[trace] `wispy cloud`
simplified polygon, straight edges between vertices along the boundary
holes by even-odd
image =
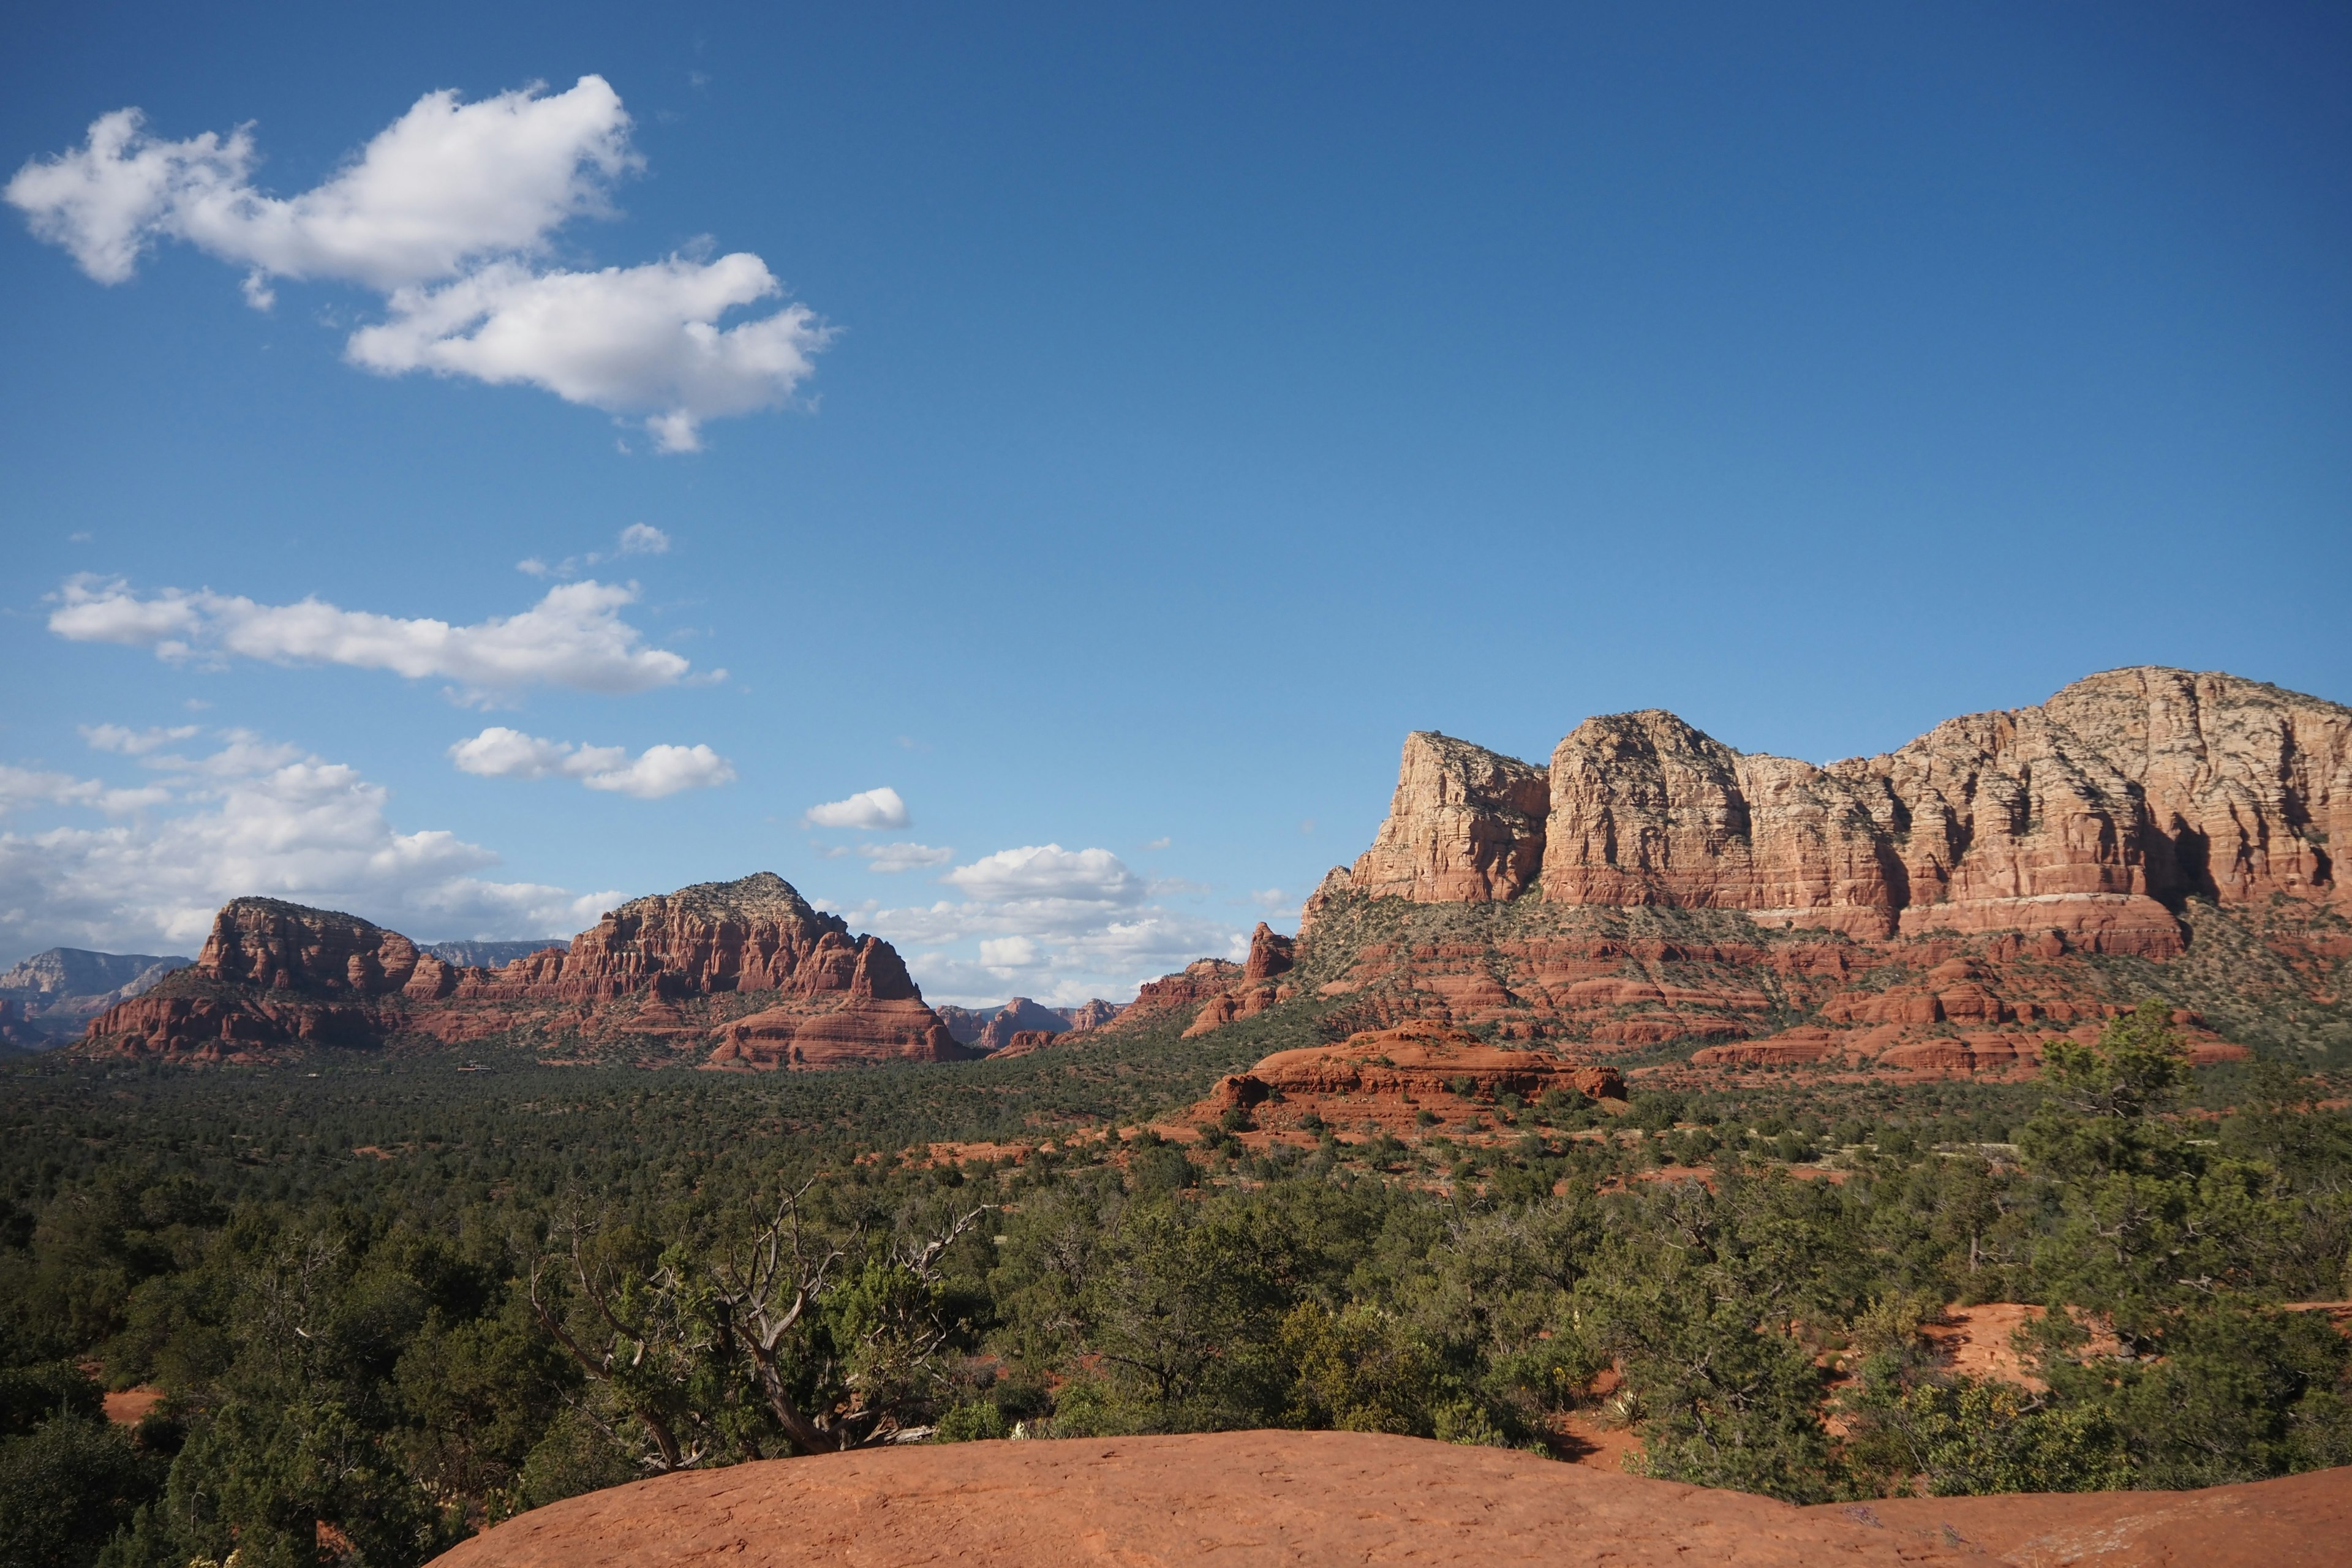
[[[610,695],[636,692],[688,680],[691,662],[675,652],[643,646],[642,635],[619,616],[638,595],[635,586],[584,582],[556,586],[525,612],[468,625],[347,610],[313,597],[278,606],[207,590],[163,589],[143,597],[120,580],[81,574],[67,581],[47,623],[52,633],[68,640],[145,647],[168,662],[235,656],[283,664],[331,664],[457,681],[461,700],[545,684]],[[723,679],[723,669],[702,679]]]

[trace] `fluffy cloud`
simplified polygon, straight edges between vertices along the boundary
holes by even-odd
[[[1232,924],[1198,918],[1146,902],[1167,889],[1144,882],[1106,848],[1070,850],[1050,844],[1003,850],[954,868],[939,879],[965,897],[916,907],[860,906],[856,918],[901,947],[928,996],[967,1004],[992,1003],[1015,991],[1056,1005],[1080,1003],[1092,996],[1129,997],[1139,983],[1203,955],[1246,956],[1248,934]]]
[[[352,363],[389,375],[418,370],[543,387],[568,400],[643,419],[663,450],[696,449],[703,420],[780,405],[806,375],[828,332],[799,304],[721,327],[725,314],[782,296],[782,286],[756,255],[580,272],[541,266],[552,233],[575,216],[609,213],[612,183],[642,162],[629,147],[630,120],[608,82],[589,75],[563,93],[527,88],[467,105],[448,90],[427,93],[323,184],[289,198],[266,195],[250,182],[258,154],[249,128],[169,142],[146,134],[141,111],[128,108],[99,118],[80,148],[24,164],[4,190],[40,237],[65,247],[90,277],[108,285],[128,280],[156,239],[173,237],[247,270],[246,296],[258,309],[274,304],[273,279],[338,279],[387,294],[389,320],[356,331],[346,349]]]
[[[519,264],[493,264],[438,289],[405,289],[392,295],[390,321],[354,332],[346,350],[353,363],[387,374],[425,370],[499,384],[529,384],[615,415],[638,415],[663,451],[698,450],[702,421],[776,406],[814,370],[810,357],[824,346],[829,333],[805,307],[791,303],[766,316],[721,328],[717,323],[728,312],[781,294],[782,286],[757,256],[740,252],[703,264],[679,258],[593,272],[535,272]]]
[[[377,136],[333,179],[289,200],[264,196],[248,181],[257,155],[249,128],[170,142],[146,135],[140,110],[120,110],[93,122],[83,148],[26,164],[5,187],[5,199],[26,213],[37,236],[65,247],[92,279],[111,285],[132,277],[140,254],[158,237],[180,237],[217,257],[274,277],[352,280],[385,290],[453,274],[478,258],[540,251],[552,230],[576,215],[605,211],[608,182],[637,162],[626,145],[630,122],[614,90],[600,77],[587,76],[568,91],[545,97],[529,89],[464,105],[451,90],[428,93]]]
[[[803,816],[803,824],[818,827],[863,829],[902,828],[908,826],[911,821],[907,806],[894,788],[884,786],[849,795],[844,800],[814,805]]]
[[[441,677],[457,682],[468,698],[543,684],[605,694],[629,693],[677,683],[689,676],[690,663],[679,654],[642,646],[642,635],[618,614],[638,596],[635,588],[588,581],[556,586],[528,611],[468,626],[347,610],[311,597],[286,605],[266,605],[246,597],[169,588],[142,599],[120,580],[78,576],[65,583],[47,625],[54,634],[70,640],[148,647],[167,661],[232,655],[280,663],[325,663],[391,671],[413,679]]]
[[[640,522],[630,524],[623,530],[619,537],[619,551],[625,554],[665,554],[671,549],[672,539],[663,531],[651,525]]]
[[[994,902],[1073,902],[1126,905],[1141,901],[1145,887],[1112,852],[1096,847],[1068,852],[1056,844],[1002,850],[945,874],[941,880],[981,900]]]
[[[625,748],[579,745],[540,738],[506,727],[493,726],[451,747],[449,753],[459,770],[484,777],[535,779],[552,775],[578,779],[589,788],[626,794],[640,799],[656,799],[692,789],[732,783],[736,775],[730,764],[707,745],[655,745],[631,760]]]
[[[0,832],[0,939],[23,949],[61,942],[120,950],[194,952],[218,905],[237,895],[262,894],[352,911],[427,940],[446,936],[528,937],[581,929],[620,897],[610,890],[578,898],[557,887],[483,879],[496,855],[442,830],[400,833],[387,818],[387,792],[350,768],[235,732],[205,757],[149,756],[142,763],[159,777],[142,793],[151,807],[131,820],[91,826],[70,820],[71,807],[104,805],[110,791],[99,780],[76,780],[47,795],[68,816],[45,827]]]

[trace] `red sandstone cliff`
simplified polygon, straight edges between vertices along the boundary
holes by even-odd
[[[1415,731],[1406,739],[1390,816],[1351,874],[1354,886],[1376,896],[1391,895],[1421,901],[1466,901],[1513,898],[1534,884],[1543,862],[1549,784],[1541,769],[1433,731]]]
[[[851,936],[839,918],[814,910],[782,879],[764,872],[732,882],[698,885],[625,903],[563,950],[547,949],[494,970],[453,966],[395,933],[349,915],[254,898],[226,905],[196,964],[92,1021],[84,1049],[201,1059],[246,1057],[315,1044],[373,1045],[404,1033],[462,1041],[524,1029],[597,1047],[622,1038],[664,1041],[672,1051],[704,1051],[714,1067],[820,1067],[883,1060],[957,1060],[972,1054],[952,1040],[887,942]]]
[[[2228,676],[2141,668],[2089,677],[2037,707],[1952,720],[1890,754],[1828,765],[1735,752],[1663,710],[1606,716],[1583,722],[1556,747],[1549,773],[1440,736],[1409,738],[1389,818],[1354,868],[1335,868],[1306,905],[1286,987],[1325,1003],[1314,1026],[1324,1033],[1419,1019],[1452,1022],[1492,1039],[1551,1042],[1589,1054],[1705,1040],[1699,1068],[1809,1063],[1944,1072],[2033,1066],[2047,1036],[2089,1037],[2179,964],[2210,994],[2264,986],[2283,1006],[2328,1001],[2352,981],[2351,897],[2330,854],[2352,809],[2352,709]],[[1272,987],[1198,966],[1145,989],[1157,1006],[1190,1006],[1189,1036],[1210,1032],[1279,1001]],[[2219,941],[2252,942],[2259,963],[2189,954],[2189,931],[2210,908]],[[2240,1051],[2184,1009],[2181,1025],[2205,1060]],[[2101,954],[2156,963],[2154,971],[2086,963]],[[1530,780],[1549,790],[1539,824]]]
[[[2352,829],[2352,709],[2234,677],[2149,668],[2109,671],[2073,684],[2041,706],[1952,720],[1892,753],[1829,765],[1736,752],[1660,710],[1589,719],[1555,748],[1549,773],[1433,734],[1409,738],[1390,816],[1347,881],[1360,891],[1437,903],[1512,899],[1536,883],[1555,904],[1738,910],[1768,923],[1823,928],[1866,939],[1933,931],[2055,930],[2088,950],[2167,957],[2181,941],[2166,904],[2193,895],[2242,905],[2278,893],[2342,906],[2348,899],[2327,847]]]

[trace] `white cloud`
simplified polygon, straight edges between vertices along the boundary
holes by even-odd
[[[530,556],[516,563],[516,569],[530,576],[568,580],[578,575],[583,568],[593,566],[610,558],[604,552],[593,551],[580,556],[569,556],[552,565],[541,557]],[[625,528],[620,533],[614,552],[621,556],[667,553],[673,542],[666,532],[648,524],[635,523]]]
[[[168,793],[155,788],[113,789],[96,780],[79,779],[66,773],[37,771],[0,763],[0,815],[40,804],[89,806],[117,816],[160,804],[169,798]]]
[[[655,744],[632,760],[624,747],[596,747],[547,740],[501,726],[493,726],[451,747],[448,753],[460,770],[478,776],[530,779],[553,775],[577,779],[591,789],[624,793],[641,799],[657,799],[687,790],[731,783],[737,777],[730,764],[707,745]]]
[[[263,195],[249,180],[258,157],[250,127],[171,142],[147,135],[138,109],[119,110],[94,121],[83,147],[24,164],[4,190],[40,237],[66,247],[91,278],[111,285],[133,277],[142,252],[159,237],[177,237],[247,270],[245,296],[258,310],[275,305],[274,278],[344,279],[386,294],[390,318],[355,331],[345,347],[351,362],[388,375],[419,371],[543,387],[570,401],[642,419],[661,450],[696,450],[704,421],[774,406],[787,400],[830,335],[804,306],[787,303],[761,317],[720,325],[726,314],[782,297],[782,286],[760,257],[745,253],[578,272],[541,265],[552,233],[574,217],[609,213],[612,183],[642,162],[628,145],[631,122],[612,86],[593,74],[561,94],[527,88],[467,105],[448,90],[427,93],[323,184],[287,199]]]
[[[704,264],[672,257],[661,262],[591,272],[535,272],[516,263],[490,265],[439,288],[402,289],[392,295],[390,321],[355,331],[346,350],[352,363],[390,375],[420,370],[468,376],[495,384],[526,383],[614,415],[639,415],[662,451],[697,450],[702,421],[777,406],[814,369],[811,360],[830,336],[807,308],[791,303],[766,316],[720,328],[727,312],[782,294],[782,286],[757,255],[738,252]]]
[[[150,756],[143,764],[168,776],[141,793],[168,810],[96,828],[66,822],[37,830],[0,832],[0,939],[24,945],[68,944],[154,952],[159,941],[193,952],[219,905],[235,897],[257,893],[350,911],[426,940],[446,936],[533,936],[583,928],[620,897],[610,889],[581,897],[541,883],[489,881],[478,874],[498,857],[444,830],[399,833],[387,818],[388,793],[348,766],[331,763],[233,731],[221,750],[197,760]],[[58,806],[103,805],[109,792],[100,781],[70,781],[47,792]]]
[[[802,819],[806,826],[831,828],[877,829],[908,827],[911,820],[907,806],[894,788],[884,786],[852,795],[842,801],[822,804],[810,807]]]
[[[1037,945],[1030,937],[1015,937],[984,940],[979,943],[980,960],[984,966],[996,971],[1008,971],[1030,968],[1037,965],[1041,955]]]
[[[605,694],[630,693],[677,683],[688,678],[691,663],[679,654],[642,646],[641,633],[620,618],[619,610],[637,598],[636,588],[589,581],[556,586],[527,611],[467,626],[347,610],[311,597],[286,605],[264,605],[246,597],[169,588],[142,599],[119,580],[81,575],[63,584],[48,629],[66,639],[150,647],[166,661],[233,655],[279,663],[325,663],[391,671],[413,679],[440,677],[458,682],[469,697],[544,684]]]
[[[1143,882],[1107,849],[1070,850],[1051,844],[1000,851],[948,872],[940,879],[965,896],[921,906],[886,907],[872,902],[842,911],[899,946],[928,997],[971,1005],[1001,1002],[1011,989],[1055,1005],[1074,1005],[1097,995],[1118,1000],[1133,996],[1139,984],[1202,956],[1246,957],[1248,931],[1225,921],[1200,918],[1145,901],[1179,888]]]
[[[1056,844],[1004,849],[947,873],[941,880],[981,900],[1029,902],[1045,900],[1124,905],[1141,901],[1145,888],[1113,853],[1097,847],[1066,852]]]
[[[92,749],[128,755],[142,755],[159,749],[163,745],[188,739],[198,733],[198,726],[152,727],[139,731],[108,722],[93,726],[79,726],[79,731]]]
[[[93,122],[83,148],[25,164],[5,188],[5,199],[27,214],[37,236],[65,247],[93,279],[110,285],[131,278],[140,254],[156,237],[178,237],[263,277],[344,279],[387,290],[450,275],[483,257],[537,253],[551,231],[574,216],[606,212],[609,182],[638,162],[627,146],[630,121],[610,84],[592,74],[565,92],[542,97],[536,87],[464,105],[453,91],[428,92],[331,180],[289,200],[263,195],[248,181],[257,156],[250,127],[171,142],[146,135],[139,109],[120,110]]]
[[[867,860],[870,869],[883,873],[897,873],[944,865],[953,858],[952,848],[932,847],[912,842],[897,842],[885,844],[859,844],[854,852]]]

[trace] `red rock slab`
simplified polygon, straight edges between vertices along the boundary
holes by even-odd
[[[1629,1477],[1515,1452],[1377,1435],[1259,1431],[1179,1436],[959,1444],[772,1461],[658,1479],[562,1501],[509,1521],[435,1560],[438,1568],[800,1568],[812,1564],[985,1563],[996,1568],[1179,1564],[1475,1563],[1622,1568],[1987,1563],[1984,1554],[1933,1537],[1748,1495]]]
[[[2156,1491],[1892,1500],[1866,1505],[1892,1537],[1949,1542],[1954,1538],[2019,1568],[2337,1568],[2352,1560],[2352,1467],[2189,1492]],[[1853,1516],[1859,1510],[1834,1505],[1803,1511],[1826,1517]]]

